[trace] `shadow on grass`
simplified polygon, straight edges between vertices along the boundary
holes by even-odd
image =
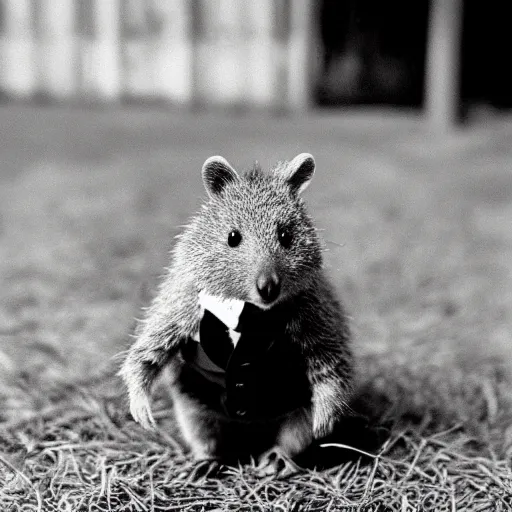
[[[391,408],[388,397],[378,395],[376,391],[371,389],[364,389],[357,394],[350,404],[351,413],[342,419],[331,434],[315,443],[296,459],[297,464],[308,469],[325,470],[352,461],[360,460],[361,463],[366,464],[370,463],[378,453],[383,444],[389,437],[393,421],[386,417],[386,411]]]

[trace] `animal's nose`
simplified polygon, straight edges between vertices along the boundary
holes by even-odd
[[[281,284],[278,276],[273,272],[269,273],[267,272],[263,272],[258,276],[257,281],[257,286],[258,292],[261,297],[265,303],[270,303],[276,300],[280,294],[280,290]]]

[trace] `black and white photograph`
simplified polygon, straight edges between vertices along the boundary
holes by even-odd
[[[506,2],[451,0],[0,0],[0,512],[303,512],[512,512],[512,73],[512,31]]]

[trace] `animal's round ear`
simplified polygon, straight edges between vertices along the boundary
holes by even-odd
[[[238,180],[239,176],[227,161],[227,160],[220,156],[212,156],[205,161],[202,168],[202,177],[204,185],[210,197],[213,197],[219,195],[228,183]]]
[[[304,191],[308,186],[314,174],[315,168],[315,161],[312,155],[308,153],[301,153],[295,157],[292,161],[288,163],[283,172],[284,177],[293,195],[298,195]]]

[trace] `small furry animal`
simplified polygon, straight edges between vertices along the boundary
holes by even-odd
[[[353,359],[350,347],[350,331],[343,307],[324,273],[321,242],[301,196],[315,173],[315,160],[310,154],[302,153],[290,161],[280,162],[267,174],[257,166],[240,176],[222,156],[208,158],[202,167],[202,178],[209,198],[181,234],[172,252],[172,261],[153,301],[136,330],[136,340],[128,351],[120,372],[128,391],[131,415],[147,429],[155,425],[150,408],[149,394],[154,380],[165,366],[169,368],[173,406],[179,427],[196,460],[238,461],[247,456],[258,458],[265,472],[277,471],[275,459],[290,460],[302,452],[315,440],[330,434],[337,421],[346,413],[353,380]],[[231,326],[230,332],[238,330],[238,342],[214,362],[206,356],[198,339],[207,341],[211,355],[228,329],[215,314],[215,306],[205,307],[201,296],[238,301],[244,308],[238,327]]]

